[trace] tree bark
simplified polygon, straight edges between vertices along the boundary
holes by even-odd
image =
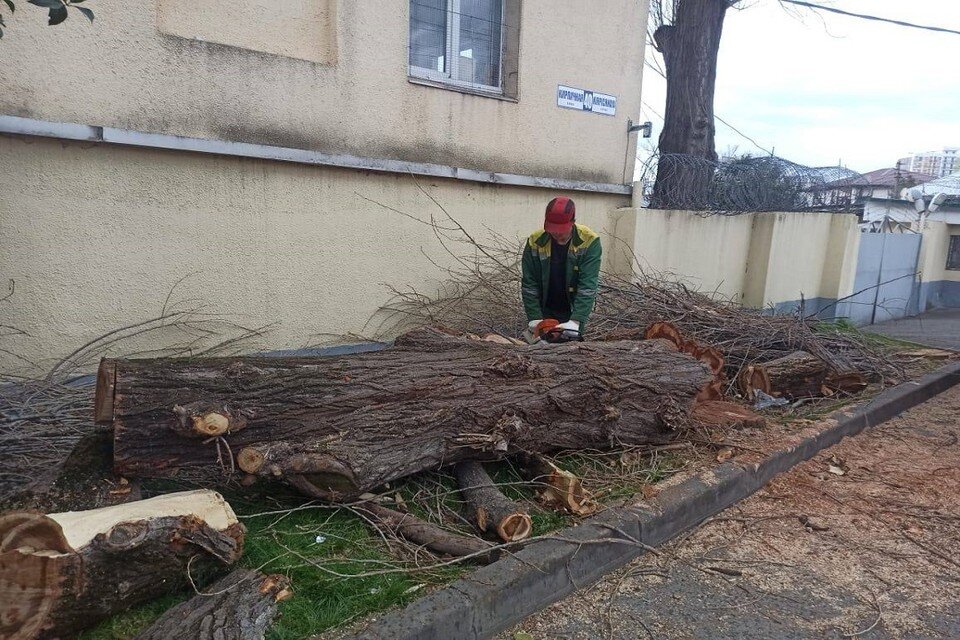
[[[253,570],[239,568],[208,587],[200,594],[168,610],[146,630],[136,636],[134,640],[164,640],[177,639],[216,640],[262,640],[277,615],[277,603],[292,596],[289,579],[281,575],[267,576]]]
[[[492,545],[482,539],[456,534],[424,521],[410,514],[398,512],[373,502],[367,502],[357,508],[373,517],[376,522],[394,534],[416,544],[422,545],[437,554],[456,557],[471,556],[477,562],[486,563],[495,561],[499,556],[491,551],[487,553]]]
[[[728,0],[679,0],[672,24],[659,25],[654,34],[654,41],[664,58],[667,89],[664,126],[659,139],[659,161],[652,206],[656,208],[704,209],[709,207],[716,159],[714,106],[717,60],[724,18],[729,4]]]
[[[353,498],[386,482],[465,459],[495,459],[523,451],[543,451],[664,443],[685,423],[696,394],[711,377],[706,366],[659,341],[514,346],[451,336],[426,328],[401,336],[391,350],[346,356],[311,358],[272,358],[256,357],[182,360],[105,361],[102,366],[113,379],[113,396],[97,398],[97,408],[109,402],[114,432],[114,456],[116,471],[126,476],[171,476],[182,470],[203,474],[210,481],[236,471],[282,478],[311,496],[333,500]]]
[[[227,503],[215,492],[203,490],[171,494],[147,500],[87,511],[45,515],[26,512],[9,512],[0,518],[0,637],[17,639],[70,637],[110,615],[187,586],[189,576],[207,575],[235,562],[242,553],[244,530]]]
[[[724,359],[722,353],[715,348],[701,345],[694,340],[684,337],[678,329],[671,323],[660,321],[651,324],[644,333],[644,339],[658,339],[665,340],[676,346],[677,350],[698,359],[710,368],[713,377],[698,393],[695,399],[697,404],[707,401],[713,401],[723,399],[723,388],[726,378],[724,371]]]
[[[757,389],[769,395],[791,398],[816,397],[831,394],[835,391],[857,392],[863,389],[866,383],[862,375],[858,372],[849,370],[839,373],[820,357],[803,351],[797,351],[780,358],[747,366],[741,373],[737,380],[739,388],[745,397],[752,400]]]
[[[740,375],[738,381],[741,392],[749,399],[753,399],[757,390],[776,397],[784,396],[790,398],[813,397],[823,395],[822,391],[828,370],[827,364],[817,357],[802,351],[798,351],[786,356],[760,364],[749,365]]]
[[[532,520],[526,511],[504,496],[495,485],[480,463],[476,461],[461,461],[455,466],[454,470],[458,485],[468,507],[468,517],[481,532],[493,532],[504,542],[520,541],[530,536],[532,532]]]

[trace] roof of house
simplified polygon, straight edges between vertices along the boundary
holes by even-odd
[[[934,180],[937,176],[915,172],[900,170],[893,168],[883,168],[866,173],[856,177],[847,178],[828,183],[825,187],[830,188],[857,187],[882,187],[895,188],[904,186],[904,182],[911,182],[915,184],[922,183]]]
[[[924,182],[914,188],[919,189],[922,194],[934,196],[938,193],[943,193],[949,196],[956,196],[960,195],[960,173],[955,173],[950,175]]]

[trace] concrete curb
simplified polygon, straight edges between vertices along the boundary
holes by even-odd
[[[960,383],[960,362],[952,363],[914,381],[888,389],[866,405],[831,415],[837,424],[786,449],[780,450],[759,463],[743,467],[728,462],[659,493],[651,510],[638,507],[611,509],[584,523],[555,534],[565,540],[546,540],[533,543],[512,556],[481,568],[448,586],[374,622],[354,639],[388,640],[451,640],[488,638],[622,566],[645,552],[629,538],[649,546],[657,546],[752,494],[777,475],[810,458],[818,452],[870,426],[880,424]],[[595,541],[601,538],[610,543],[576,544],[572,541]]]

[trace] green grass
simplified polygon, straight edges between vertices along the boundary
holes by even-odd
[[[925,345],[870,332],[863,331],[845,318],[818,322],[814,328],[815,332],[823,334],[837,333],[851,335],[868,345],[886,351],[891,352],[927,347]]]
[[[320,504],[294,511],[289,510],[307,503],[307,499],[284,486],[271,484],[249,489],[222,492],[247,528],[244,553],[239,564],[265,572],[284,574],[291,579],[294,597],[279,604],[280,617],[266,636],[272,640],[300,640],[378,611],[405,605],[423,594],[425,588],[446,584],[470,570],[469,565],[350,578],[330,575],[329,570],[344,574],[357,574],[409,565],[390,552],[382,538],[372,532],[362,519],[349,510]],[[558,465],[578,475],[604,481],[603,502],[638,494],[641,484],[652,484],[668,476],[682,463],[678,457],[661,455],[643,459],[630,467],[626,475],[618,455],[572,454],[559,458]],[[426,472],[394,487],[411,512],[422,518],[435,520],[439,509],[448,515],[459,511],[460,501],[454,480],[446,474]],[[534,536],[546,535],[575,523],[577,518],[535,505],[534,492],[509,463],[488,464],[490,474],[509,498],[529,504]],[[117,615],[79,636],[84,640],[127,640],[143,630],[170,607],[190,597],[191,593],[169,596]],[[146,496],[192,488],[170,482],[152,482],[143,487]]]
[[[250,516],[267,511],[280,511],[304,504],[306,500],[282,487],[270,486],[271,493],[249,494],[223,492],[247,528],[244,553],[239,564],[268,573],[284,574],[291,579],[294,597],[279,604],[280,617],[266,637],[275,640],[299,640],[373,612],[405,604],[417,598],[424,586],[443,584],[459,576],[465,569],[456,566],[413,573],[391,573],[358,578],[344,578],[329,574],[310,562],[342,574],[355,574],[388,569],[402,564],[388,552],[382,538],[372,535],[361,518],[346,510],[331,508],[311,508],[282,514]],[[122,640],[131,638],[154,621],[168,608],[188,598],[190,593],[164,598],[118,615],[80,636],[84,640]]]

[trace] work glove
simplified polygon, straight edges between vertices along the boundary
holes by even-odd
[[[536,319],[528,322],[528,327],[523,333],[522,338],[529,344],[534,344],[540,339],[534,335],[537,327],[543,319]]]
[[[578,321],[571,320],[557,326],[557,330],[562,330],[565,338],[577,339],[580,335],[580,325]]]

